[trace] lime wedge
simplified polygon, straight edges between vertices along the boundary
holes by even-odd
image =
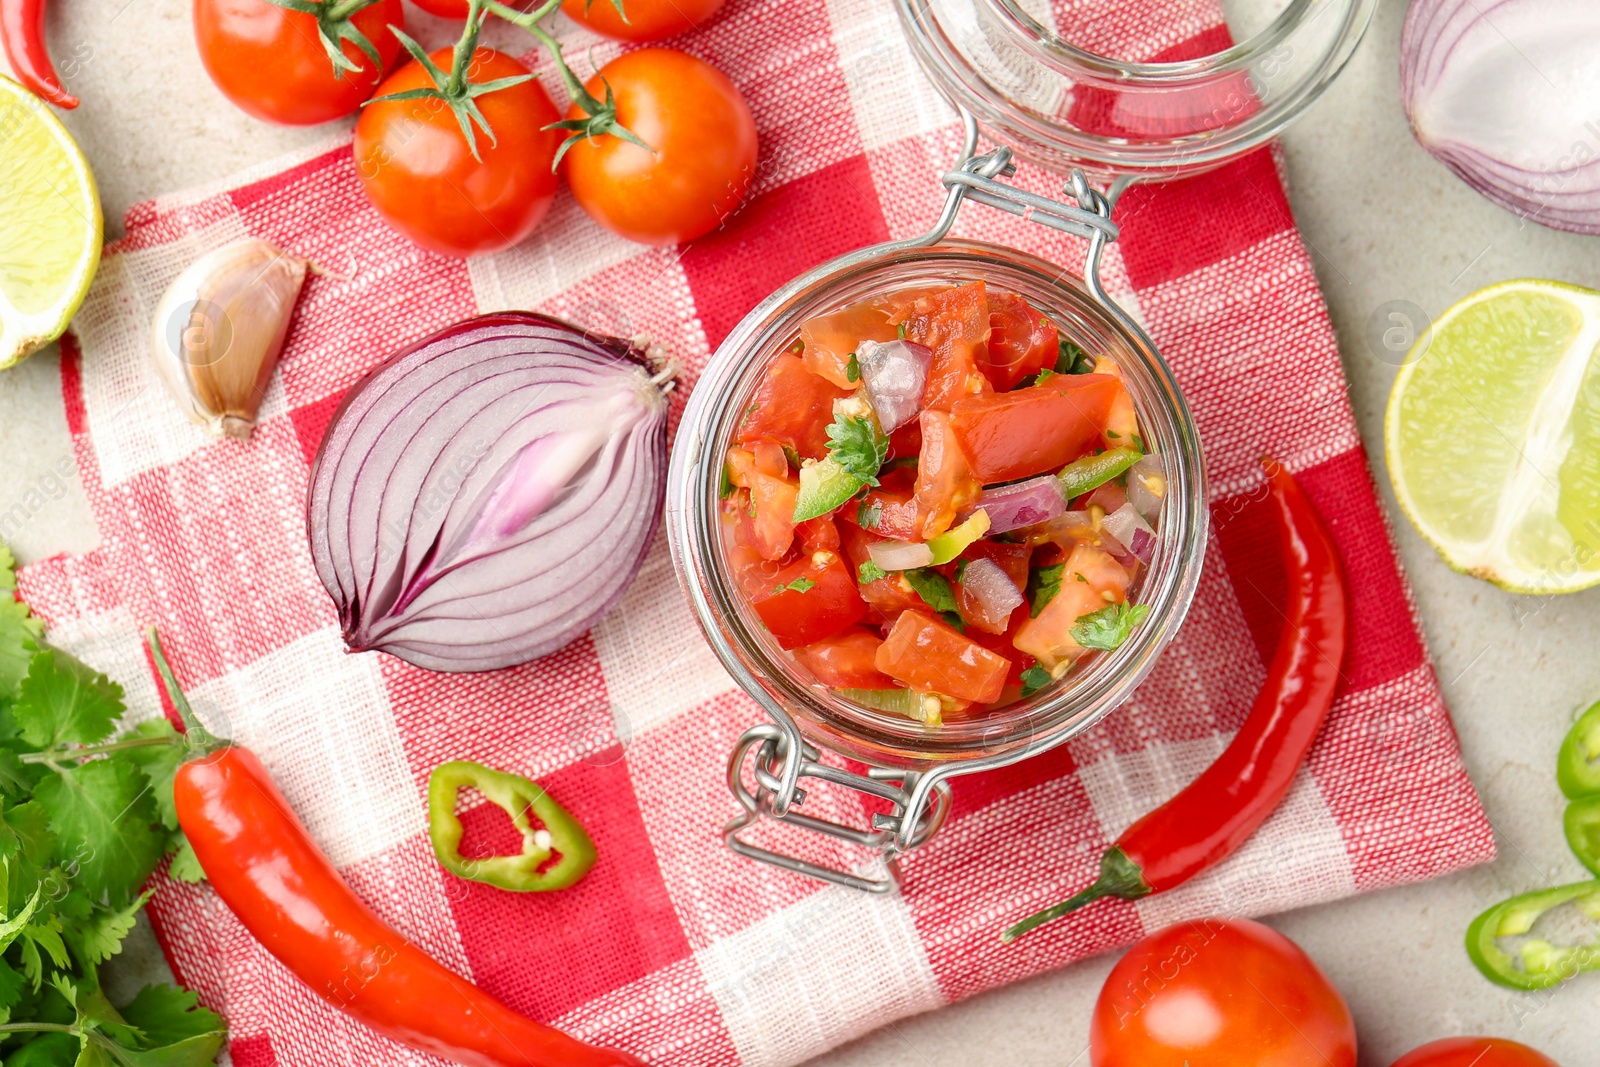
[[[1575,591],[1600,584],[1600,293],[1551,281],[1517,280],[1482,289],[1449,308],[1410,356],[1393,385],[1385,420],[1386,456],[1396,495],[1405,513],[1451,567],[1511,591],[1540,594]]]
[[[101,243],[101,211],[94,180],[83,154],[49,107],[11,79],[0,76],[0,229],[0,369],[11,366],[61,336],[86,294],[99,263]]]

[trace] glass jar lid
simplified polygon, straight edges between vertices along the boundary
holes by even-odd
[[[1214,168],[1254,148],[1281,132],[1326,90],[1348,61],[1371,19],[1378,0],[1234,0],[1227,21],[1242,34],[1238,44],[1221,32],[1184,35],[1179,4],[1161,5],[1175,25],[1151,55],[1112,56],[1104,53],[1137,50],[1116,48],[1073,19],[1070,4],[1059,10],[1047,0],[896,0],[902,23],[916,56],[937,89],[955,106],[972,113],[991,140],[1012,146],[1022,158],[1061,172],[1078,167],[1098,177],[1125,176],[1166,179]]]

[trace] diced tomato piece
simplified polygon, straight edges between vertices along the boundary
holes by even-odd
[[[887,620],[891,620],[904,610],[922,606],[923,602],[900,574],[896,573],[860,585],[859,590],[862,597]],[[862,529],[853,523],[847,522],[840,527],[842,547],[852,571],[859,577],[860,566],[870,560],[869,544],[884,539]]]
[[[1118,379],[1119,388],[1108,409],[1102,438],[1107,448],[1120,447],[1133,447],[1143,449],[1143,442],[1135,439],[1139,436],[1137,415],[1131,395],[1126,387],[1123,372],[1119,365],[1109,357],[1101,356],[1096,359],[1095,372],[1108,374]]]
[[[953,428],[977,478],[984,484],[1010,481],[1058,469],[1077,457],[1101,436],[1109,406],[1121,384],[1111,376],[1093,375],[1053,375],[1044,382],[1010,392],[958,400],[950,411]]]
[[[727,551],[728,564],[736,585],[748,601],[771,591],[775,584],[781,567],[779,563],[765,559],[755,548],[741,540],[736,532],[735,539]],[[747,518],[728,517],[729,523],[748,522]]]
[[[921,432],[919,420],[912,419],[890,433],[890,448],[886,458],[890,461],[919,455],[921,445]]]
[[[800,356],[786,353],[773,360],[754,396],[747,415],[737,435],[738,443],[752,443],[765,438],[794,449],[804,458],[821,458],[827,450],[826,428],[832,421],[833,402],[850,394],[807,370]]]
[[[807,320],[801,327],[801,336],[804,346],[801,358],[808,370],[842,389],[854,390],[859,383],[849,380],[848,360],[863,340],[886,342],[898,336],[897,327],[889,321],[888,308],[876,300],[867,300],[846,307],[836,312]]]
[[[997,391],[1009,391],[1025,379],[1048,367],[1054,367],[1059,357],[1058,331],[1054,323],[1017,294],[989,292],[988,300],[991,331],[982,368]]]
[[[794,562],[780,569],[772,585],[761,595],[752,597],[752,606],[782,648],[790,650],[832,637],[860,621],[866,614],[867,606],[858,591],[856,578],[840,554],[825,550],[803,555]]]
[[[1013,642],[1022,625],[1029,621],[1029,606],[1025,603],[1013,611],[1006,630],[1000,634],[992,634],[969,625],[968,634],[975,642],[1011,660],[1011,668],[1007,677],[1007,687],[1020,686],[1022,673],[1036,664],[1034,657],[1015,648]],[[1004,693],[1001,699],[1007,699]]]
[[[832,637],[795,649],[796,658],[813,672],[819,682],[836,688],[885,689],[897,687],[894,680],[876,669],[875,654],[882,640],[865,627],[856,626]]]
[[[826,515],[797,524],[795,530],[804,551],[813,552],[820,550],[835,551],[840,550],[840,535],[832,517]]]
[[[1022,625],[1013,640],[1014,647],[1034,657],[1047,669],[1053,670],[1061,664],[1075,660],[1085,649],[1070,635],[1070,630],[1080,617],[1125,599],[1132,576],[1107,553],[1086,545],[1078,545],[1066,560],[1059,591],[1039,614]]]
[[[736,487],[748,489],[752,483],[754,472],[754,453],[750,450],[733,446],[728,451],[725,461],[725,471],[730,482]]]
[[[912,539],[929,539],[947,530],[958,511],[976,499],[983,485],[975,475],[954,429],[951,415],[941,411],[924,410],[919,417],[922,429],[922,443],[915,484],[915,500],[923,515],[921,537]]]
[[[961,560],[968,562],[979,559],[989,559],[999,565],[1021,592],[1026,588],[1031,550],[1028,546],[983,540],[979,540],[965,550]],[[1010,624],[1010,614],[997,619],[991,618],[968,592],[961,581],[952,581],[958,610],[968,626],[994,634],[1005,634]],[[950,566],[951,578],[963,569],[958,563]]]
[[[992,702],[999,697],[1011,665],[1007,658],[989,650],[926,612],[911,610],[902,612],[877,652],[875,662],[878,669],[914,689],[982,703]]]
[[[754,469],[757,473],[782,479],[788,479],[790,471],[787,457],[781,445],[771,440],[762,440],[754,443],[752,448]]]
[[[990,328],[988,301],[984,283],[980,281],[938,292],[915,300],[906,321],[906,339],[928,346],[933,354],[923,398],[924,409],[948,410],[953,403],[964,397],[992,393],[993,387],[980,368],[986,354]]]

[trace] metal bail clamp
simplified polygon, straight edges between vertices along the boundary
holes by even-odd
[[[804,739],[794,718],[773,702],[762,701],[774,721],[747,729],[735,747],[728,765],[728,786],[744,810],[723,828],[724,843],[739,855],[826,882],[873,893],[887,893],[899,888],[899,856],[926,843],[943,826],[951,807],[950,777],[1005,766],[1053,746],[1031,746],[1021,751],[918,770],[869,769],[867,776],[821,763],[819,749]],[[1065,203],[1010,186],[999,180],[1016,172],[1011,149],[1003,145],[977,156],[978,126],[972,115],[963,110],[964,140],[961,161],[940,179],[948,194],[934,227],[916,237],[877,246],[883,253],[935,245],[948,235],[965,200],[972,200],[1090,240],[1083,277],[1096,301],[1137,337],[1144,331],[1106,292],[1099,276],[1105,247],[1118,237],[1118,226],[1110,219],[1117,199],[1131,180],[1119,177],[1105,193],[1093,188],[1081,170],[1072,170],[1063,188],[1076,203]],[[881,878],[823,865],[758,846],[740,836],[765,818],[842,840],[879,855],[885,869]],[[890,803],[891,812],[874,814],[869,828],[852,827],[798,811],[807,798],[801,779],[813,777]],[[747,764],[755,789],[746,783]]]

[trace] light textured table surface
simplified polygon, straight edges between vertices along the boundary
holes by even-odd
[[[1440,1036],[1487,1032],[1527,1041],[1569,1067],[1595,1067],[1600,975],[1584,977],[1548,995],[1525,997],[1480,979],[1461,948],[1465,926],[1483,907],[1513,892],[1579,879],[1584,873],[1565,847],[1552,761],[1575,707],[1600,696],[1600,656],[1595,655],[1600,592],[1553,598],[1513,596],[1449,571],[1398,514],[1382,468],[1381,425],[1395,357],[1365,340],[1374,311],[1390,300],[1409,300],[1434,315],[1471,290],[1502,279],[1533,275],[1600,287],[1600,242],[1527,225],[1481,199],[1423,153],[1410,138],[1397,99],[1398,44],[1404,4],[1386,0],[1366,41],[1339,84],[1285,139],[1291,201],[1315,262],[1339,337],[1353,401],[1419,603],[1421,616],[1475,781],[1498,834],[1500,861],[1456,877],[1273,918],[1314,957],[1349,999],[1360,1030],[1363,1067],[1382,1067],[1413,1046]],[[69,81],[85,105],[65,118],[98,175],[110,238],[119,234],[123,209],[142,198],[212,179],[328,136],[328,130],[288,130],[255,123],[222,100],[197,64],[186,0],[71,0],[56,5],[50,28],[55,55],[74,58]],[[818,1067],[1039,1067],[1087,1064],[1086,1035],[1091,1006],[1112,960],[1106,956],[881,1031],[816,1062]],[[24,559],[93,548],[98,535],[73,475],[53,351],[0,376],[0,533]],[[107,976],[114,994],[125,995],[165,967],[143,928]]]

